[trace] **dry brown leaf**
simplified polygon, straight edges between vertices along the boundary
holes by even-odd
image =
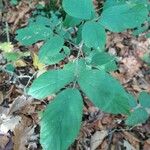
[[[94,133],[96,134],[92,135],[90,144],[91,148],[91,150],[95,150],[103,141],[104,139],[108,134],[109,133],[105,130],[101,130],[103,131],[98,131]]]
[[[137,150],[141,149],[140,148],[139,142],[140,143],[139,139],[138,139],[134,136],[128,132],[123,132],[125,136],[125,139],[130,142],[131,145]]]
[[[21,20],[22,21],[26,20],[25,19],[25,16],[28,12],[34,8],[37,2],[37,1],[30,2],[30,1],[29,1],[24,0],[20,1],[19,5],[16,6],[18,7],[13,8],[15,7],[11,7],[8,11],[7,18],[8,23],[13,23],[12,31],[14,32],[19,24]]]
[[[132,39],[132,41],[131,41],[135,50],[135,54],[140,58],[144,58],[143,57],[145,54],[150,52],[149,50],[150,42],[150,38],[148,38],[143,42],[144,41],[140,41]]]
[[[2,120],[0,121],[2,121],[0,125],[0,130],[3,134],[4,132],[6,135],[9,130],[12,131],[13,131],[16,126],[18,125],[21,120],[21,117],[19,116],[4,116]]]
[[[126,149],[127,150],[136,150],[128,141],[124,140],[123,144]]]
[[[123,64],[122,68],[123,66],[122,70],[124,70],[124,74],[125,73],[130,77],[134,77],[132,76],[136,75],[136,73],[140,70],[141,64],[134,56],[130,56],[123,58],[121,61],[122,65]]]
[[[26,106],[26,105],[31,103],[33,99],[30,97],[28,97],[24,95],[20,96],[19,96],[15,99],[14,100],[10,107],[9,114],[11,114],[21,109],[22,107]]]
[[[9,139],[7,135],[0,135],[0,150],[6,149],[5,148],[6,146],[9,141]]]
[[[37,138],[37,135],[33,136],[34,134],[34,132],[35,126],[30,126],[29,123],[30,125],[29,121],[30,122],[29,118],[28,118],[24,116],[22,120],[14,130],[14,135],[13,139],[14,145],[14,150],[24,150],[28,149],[26,147],[27,143],[28,145],[29,143],[30,138],[32,140],[37,140],[38,136]]]
[[[102,143],[100,147],[98,147],[98,150],[107,150],[109,146],[108,143],[109,142],[105,139]]]
[[[150,150],[150,139],[149,139],[145,141],[144,145],[143,150]]]

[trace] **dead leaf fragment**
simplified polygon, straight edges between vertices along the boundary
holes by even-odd
[[[123,144],[126,149],[127,150],[136,150],[128,141],[124,140]]]
[[[139,143],[140,143],[139,139],[138,139],[134,136],[128,132],[124,132],[124,133],[126,140],[130,142],[133,147],[137,150],[141,149],[140,148]]]
[[[6,146],[9,141],[9,139],[7,135],[0,135],[0,150],[6,149],[5,148]]]
[[[90,146],[91,144],[91,150],[95,150],[103,141],[104,139],[108,134],[109,133],[105,130],[100,131],[95,132],[95,134],[91,137],[91,141]]]
[[[37,148],[37,146],[35,142],[32,142],[32,144],[28,141],[36,141],[38,139],[38,135],[35,135],[34,129],[35,131],[35,126],[31,126],[31,124],[29,125],[30,120],[28,119],[30,118],[24,117],[23,118],[21,123],[20,121],[20,125],[19,123],[14,130],[14,135],[13,139],[14,145],[14,150],[25,150],[27,149],[26,146],[28,144],[32,146],[34,146],[34,148]]]
[[[33,63],[34,67],[38,69],[39,70],[43,70],[45,66],[44,64],[40,62],[38,55],[37,56],[34,52],[32,58],[33,56]]]
[[[24,95],[20,96],[18,96],[13,102],[10,107],[9,114],[9,115],[19,110],[23,107],[26,106],[26,105],[31,103],[33,99]]]
[[[144,145],[143,150],[150,150],[150,137],[149,139],[145,141]]]
[[[1,124],[0,125],[0,130],[1,132],[6,134],[9,130],[12,131],[13,131],[16,126],[18,125],[21,120],[21,117],[19,116],[14,116],[16,117],[12,116],[8,116],[3,119]]]
[[[134,77],[132,76],[136,75],[136,73],[140,70],[141,64],[134,56],[130,56],[123,58],[121,61],[122,64],[123,62],[122,70],[124,70],[124,72],[130,77]]]
[[[20,59],[20,60],[15,61],[14,65],[16,66],[14,67],[24,67],[28,65],[24,62],[24,61]]]

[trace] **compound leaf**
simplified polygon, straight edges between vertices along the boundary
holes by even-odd
[[[105,30],[99,23],[95,22],[91,22],[93,21],[89,22],[86,22],[83,27],[82,32],[82,39],[86,46],[89,47],[90,47],[100,50],[100,51],[104,49],[106,41],[106,35]]]
[[[67,89],[65,90],[59,94],[57,96],[52,103],[48,104],[47,108],[46,109],[42,115],[41,122],[40,141],[44,149],[45,150],[55,150],[53,149],[60,150],[67,150],[67,149],[72,143],[75,139],[79,132],[80,127],[82,118],[82,114],[83,106],[82,98],[78,90],[76,89]]]
[[[109,113],[118,114],[128,114],[130,109],[130,107],[128,102],[128,98],[127,94],[123,88],[117,80],[116,80],[108,74],[103,71],[95,70],[87,70],[89,71],[84,71],[81,75],[78,80],[79,86],[80,84],[81,89],[89,98],[94,104],[104,111]]]
[[[51,70],[53,71],[48,71],[44,73],[36,79],[33,82],[31,86],[28,91],[28,94],[35,98],[40,99],[42,99],[48,96],[48,95],[55,94],[53,93],[57,92],[66,85],[70,83],[72,80],[73,82],[74,77],[72,72],[65,70]]]
[[[71,16],[76,18],[83,19],[91,19],[93,15],[94,9],[93,5],[92,0],[63,0],[63,7],[66,13]]]
[[[147,120],[149,116],[146,110],[142,108],[137,108],[139,109],[134,110],[134,112],[132,112],[130,116],[127,118],[126,123],[127,125],[132,126],[143,123]]]
[[[139,3],[127,2],[124,4],[118,5],[110,7],[109,7],[102,12],[100,20],[100,23],[104,26],[111,31],[116,32],[121,32],[129,28],[134,28],[140,26],[147,18],[149,13],[147,7],[143,4]]]

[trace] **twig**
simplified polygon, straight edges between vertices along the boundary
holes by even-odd
[[[6,28],[5,31],[6,29],[7,42],[11,42],[10,41],[9,28],[9,26],[7,22],[6,20],[5,24]]]

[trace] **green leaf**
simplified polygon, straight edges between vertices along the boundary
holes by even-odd
[[[106,9],[110,7],[118,5],[125,4],[125,0],[106,0],[106,3],[105,1],[103,9]]]
[[[92,54],[96,51],[94,51],[90,48],[84,45],[83,44],[82,50],[84,54],[86,57],[84,58],[88,59],[88,63],[89,62],[91,61],[91,57],[94,55]]]
[[[16,40],[17,40],[22,44],[26,46],[29,46],[39,41],[48,39],[49,38],[52,36],[52,30],[50,28],[46,27],[45,26],[41,24],[31,23],[32,24],[28,24],[30,25],[26,27],[18,30],[17,30],[16,34],[17,32]]]
[[[150,64],[150,54],[149,53],[145,53],[142,59],[142,60],[148,64],[149,66]]]
[[[13,73],[15,69],[15,67],[11,64],[7,64],[5,68],[8,72]]]
[[[67,14],[73,17],[81,19],[91,19],[93,15],[94,9],[93,5],[92,0],[63,0],[63,3],[62,4],[64,9]]]
[[[57,35],[53,37],[46,41],[46,42],[41,48],[39,52],[39,58],[42,63],[49,64],[53,64],[57,63],[53,61],[59,57],[58,62],[60,61],[60,57],[62,57],[62,54],[61,56],[60,51],[63,47],[64,43],[64,39],[61,37]]]
[[[106,8],[110,7],[123,4],[129,3],[133,2],[132,3],[142,4],[147,5],[148,4],[148,0],[141,0],[143,1],[139,0],[106,0],[106,2],[104,4],[104,8],[102,9],[108,9]]]
[[[150,38],[150,33],[147,33],[146,36],[146,38]]]
[[[0,0],[0,13],[4,7],[3,4],[2,0]]]
[[[63,50],[57,54],[49,56],[48,59],[47,63],[46,62],[44,63],[48,64],[50,65],[59,63],[60,61],[64,59],[68,56],[69,56],[70,52],[70,49],[68,47],[64,46],[63,45]]]
[[[17,5],[18,4],[18,0],[10,0],[11,5]]]
[[[149,27],[148,25],[143,25],[145,26],[141,26],[134,30],[133,33],[134,36],[137,36],[147,31]]]
[[[115,61],[115,57],[105,52],[100,52],[102,53],[95,53],[93,57],[92,58],[91,65],[101,70],[109,71],[113,71],[117,69],[117,67]]]
[[[130,28],[134,28],[139,26],[147,19],[148,15],[149,11],[148,13],[147,7],[143,4],[128,2],[127,2],[124,4],[118,5],[110,7],[106,9],[102,12],[101,17],[99,22],[104,26],[111,31],[116,32],[121,32],[125,30]]]
[[[60,61],[64,59],[68,56],[69,56],[70,52],[70,49],[69,48],[64,46],[63,49],[63,51],[58,54],[54,55],[55,56],[50,56],[47,64],[49,64],[50,65],[59,63]]]
[[[127,118],[126,123],[127,125],[132,126],[143,123],[147,120],[149,116],[146,110],[142,108],[138,108],[133,112],[132,112],[130,116]]]
[[[72,17],[68,15],[67,14],[63,23],[64,26],[67,27],[73,27],[80,24],[82,20],[77,18]]]
[[[31,86],[28,91],[28,94],[35,98],[40,99],[42,99],[57,92],[66,85],[70,83],[70,82],[74,80],[74,78],[73,73],[67,70],[51,70],[53,71],[48,71],[40,76],[36,79],[33,82]]]
[[[79,132],[81,124],[83,107],[82,97],[77,89],[67,89],[65,90],[59,94],[57,96],[52,103],[48,104],[48,105],[42,116],[41,123],[40,122],[41,127],[40,136],[40,143],[41,143],[44,150],[67,150],[68,148],[73,142],[77,136]]]
[[[78,80],[79,86],[80,84],[81,89],[88,97],[93,103],[105,112],[116,114],[128,114],[130,109],[130,107],[128,103],[128,98],[127,94],[123,88],[117,80],[116,80],[108,74],[102,71],[96,70],[90,70],[88,71],[83,71],[81,75]]]
[[[82,29],[83,25],[82,24],[78,27],[77,36],[75,40],[75,42],[78,46],[81,42],[82,40]]]
[[[78,78],[85,69],[86,71],[86,63],[84,59],[78,59],[72,62],[69,62],[69,63],[65,65],[64,69],[69,71],[73,73],[74,77]]]
[[[4,57],[8,60],[6,61],[16,61],[21,57],[19,53],[15,52],[10,52],[8,53],[4,53]]]
[[[37,15],[35,18],[31,18],[29,19],[29,23],[35,23],[39,25],[39,24],[42,25],[46,26],[50,26],[50,19],[42,16],[41,15]]]
[[[91,22],[86,22],[83,27],[82,32],[82,39],[85,44],[87,47],[91,47],[97,49],[101,51],[104,49],[106,41],[106,35],[105,30],[99,23],[90,21]]]
[[[141,92],[138,98],[140,104],[145,108],[150,108],[150,94],[144,91],[142,92]]]
[[[131,108],[137,107],[137,100],[135,100],[134,96],[132,94],[128,94],[128,101]]]

